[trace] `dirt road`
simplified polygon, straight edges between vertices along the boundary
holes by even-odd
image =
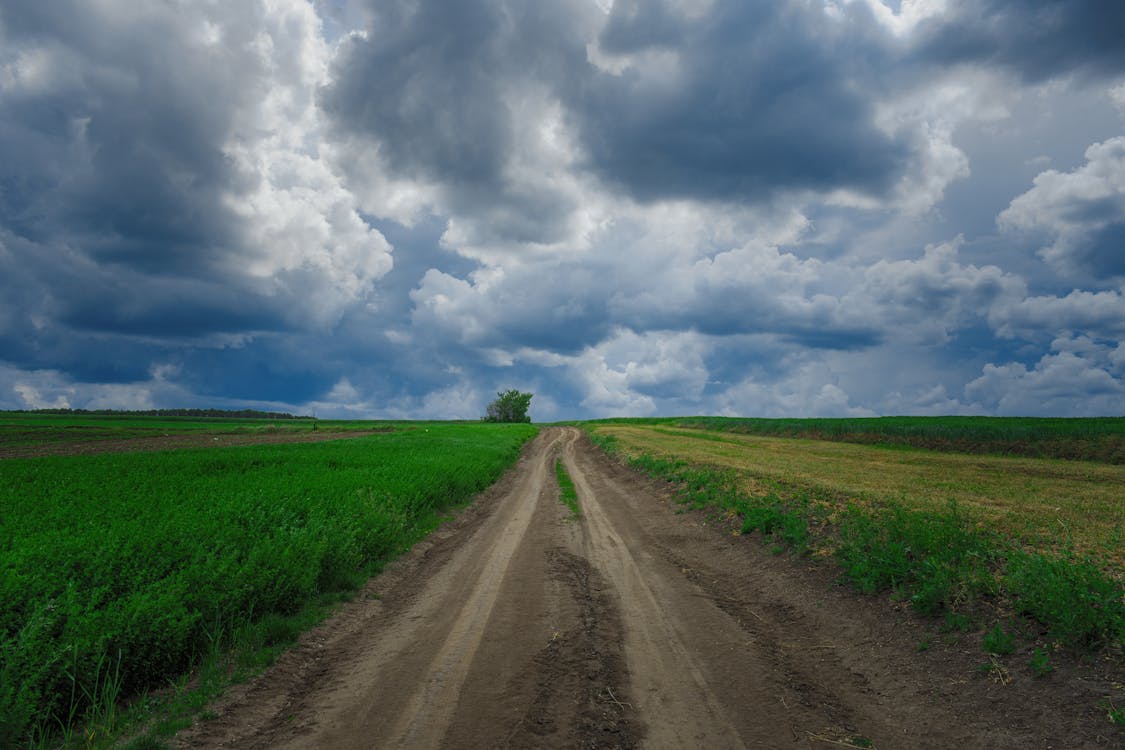
[[[526,747],[775,748],[806,747],[951,748],[1111,747],[1111,727],[1101,735],[1090,696],[1029,680],[1005,683],[966,672],[965,646],[943,641],[919,654],[918,644],[933,632],[884,601],[859,598],[832,584],[831,573],[769,554],[759,543],[724,532],[724,523],[697,513],[680,513],[663,490],[603,457],[574,428],[545,428],[503,480],[467,510],[370,583],[365,594],[307,636],[267,674],[233,690],[215,710],[219,717],[199,724],[176,738],[184,748],[461,748]],[[555,459],[560,456],[576,484],[582,516],[576,521],[559,501],[554,474]]]

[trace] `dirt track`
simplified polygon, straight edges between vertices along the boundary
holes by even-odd
[[[261,678],[233,690],[215,710],[219,717],[199,724],[177,737],[181,748],[424,748],[557,747],[750,748],[829,747],[872,741],[877,748],[1030,748],[1113,747],[1117,738],[1095,709],[1090,693],[1024,679],[1006,685],[966,671],[967,647],[944,641],[920,654],[916,645],[933,632],[881,600],[860,599],[832,584],[831,574],[770,555],[755,541],[733,536],[699,513],[680,514],[661,489],[603,457],[573,428],[549,428],[530,445],[517,467],[456,520],[440,530],[371,582],[363,595],[306,637]],[[560,502],[553,474],[555,456],[561,456],[578,489],[582,518],[575,522]]]

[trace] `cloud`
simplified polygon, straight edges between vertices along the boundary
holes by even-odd
[[[574,157],[559,102],[560,92],[584,63],[583,30],[599,13],[592,3],[565,2],[543,3],[486,0],[458,3],[455,8],[434,0],[422,0],[410,6],[371,2],[369,28],[346,39],[334,62],[332,79],[322,92],[321,105],[332,121],[337,163],[363,166],[348,169],[350,181],[372,210],[407,222],[426,209],[452,214],[451,241],[458,246],[488,245],[492,242],[549,245],[565,241],[575,232],[581,184],[566,168]]]
[[[1121,367],[1125,143],[1120,134],[1121,46],[1107,32],[1116,16],[1094,2],[706,0],[469,0],[454,7],[436,0],[257,0],[233,5],[62,1],[5,5],[0,16],[0,409],[57,404],[246,405],[338,416],[478,416],[498,388],[535,391],[536,418],[707,412],[754,414],[992,413],[1033,407],[1038,393],[1054,412],[1111,406]]]
[[[878,196],[885,194],[907,164],[908,144],[875,126],[875,100],[851,83],[857,79],[871,79],[881,51],[874,42],[863,49],[857,43],[858,24],[840,23],[810,4],[717,0],[695,15],[662,2],[615,2],[606,25],[597,38],[595,64],[572,106],[589,168],[638,200],[683,199],[742,202],[766,200],[784,192],[848,190]]]
[[[1034,296],[1009,300],[990,311],[988,319],[999,335],[1010,338],[1018,336],[1029,339],[1046,337],[1051,338],[1064,333],[1080,333],[1108,340],[1113,339],[1120,340],[1125,334],[1125,293],[1117,290],[1094,292],[1075,289],[1065,296]]]
[[[946,11],[921,22],[915,30],[920,57],[940,64],[975,63],[1010,68],[1026,81],[1035,82],[1076,72],[1089,75],[1111,75],[1125,70],[1125,51],[1120,43],[1120,30],[1125,27],[1125,6],[1094,0],[951,0]]]
[[[845,300],[846,306],[855,309],[867,308],[870,319],[886,327],[886,336],[906,343],[946,344],[961,328],[983,318],[996,306],[1022,298],[1027,292],[1022,280],[992,265],[981,267],[959,263],[959,252],[965,241],[960,236],[951,242],[927,246],[919,260],[878,261],[864,270],[863,280]]]
[[[218,331],[333,324],[346,306],[362,300],[390,266],[390,246],[358,213],[356,203],[315,147],[320,126],[314,93],[324,81],[329,54],[316,13],[306,2],[290,1],[229,6],[186,6],[68,3],[5,9],[0,30],[0,134],[8,156],[0,168],[0,220],[9,244],[32,249],[37,258],[30,281],[67,299],[57,310],[59,324],[123,335],[197,336]]]
[[[868,408],[854,404],[846,391],[836,382],[837,378],[823,362],[803,362],[793,369],[783,381],[764,380],[748,377],[725,392],[717,399],[718,413],[731,416],[752,415],[770,418],[782,418],[806,416],[833,417],[867,417],[877,415]]]
[[[1070,172],[1048,170],[1036,176],[1033,188],[1014,199],[998,218],[1000,228],[1010,231],[1040,231],[1053,238],[1053,242],[1040,250],[1040,255],[1057,270],[1070,277],[1078,276],[1090,279],[1119,279],[1125,277],[1125,253],[1120,252],[1125,236],[1125,137],[1116,137],[1090,146],[1085,152],[1086,164]]]
[[[1000,415],[1053,416],[1119,416],[1125,414],[1125,383],[1120,378],[1120,350],[1094,344],[1087,339],[1057,339],[1052,345],[1052,352],[1045,355],[1031,368],[1017,362],[1000,365],[989,364],[984,367],[981,376],[966,385],[965,390],[967,396],[983,404],[988,411]]]

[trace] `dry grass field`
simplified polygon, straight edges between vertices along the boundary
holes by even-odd
[[[907,449],[894,449],[840,442],[755,436],[697,430],[599,424],[593,428],[597,434],[615,437],[619,448],[628,455],[648,454],[736,470],[745,489],[752,493],[810,491],[820,503],[840,504],[901,502],[909,507],[940,510],[953,501],[978,521],[1035,548],[1047,550],[1068,546],[1104,559],[1113,569],[1125,570],[1125,466],[1089,462],[974,455]]]

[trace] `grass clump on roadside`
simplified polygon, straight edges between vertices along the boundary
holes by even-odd
[[[66,735],[78,725],[97,725],[99,733],[112,731],[119,718],[110,713],[120,698],[143,695],[236,643],[258,649],[293,638],[292,618],[313,604],[354,589],[370,574],[437,526],[443,512],[491,484],[517,456],[521,445],[537,431],[533,426],[442,424],[331,443],[4,460],[0,464],[0,663],[0,747],[21,747],[52,733]]]
[[[555,470],[556,468],[556,475],[560,490],[560,499],[571,511],[573,518],[578,519],[581,515],[576,489],[574,484],[561,459],[556,459]]]

